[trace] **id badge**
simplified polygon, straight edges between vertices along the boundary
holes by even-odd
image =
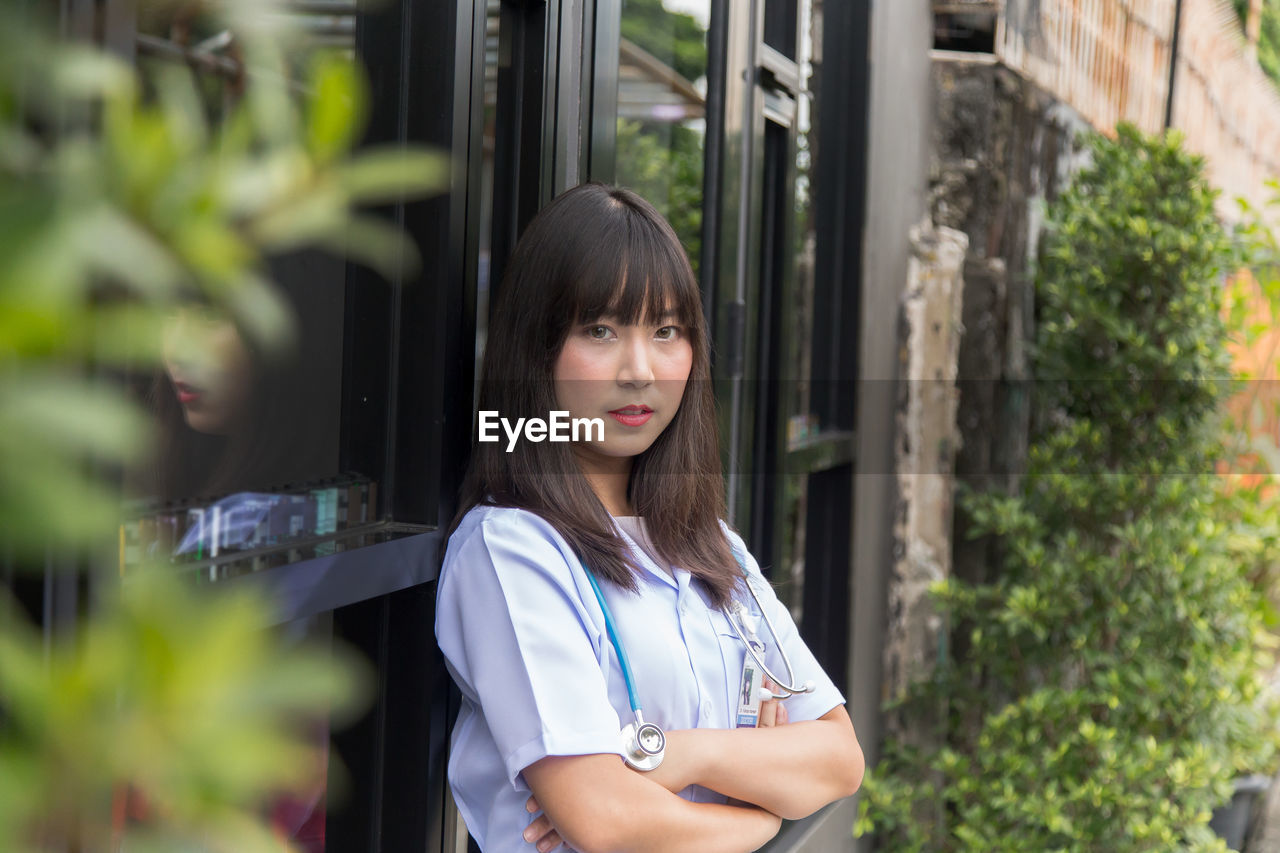
[[[744,654],[744,662],[741,677],[738,684],[738,705],[736,719],[736,728],[753,728],[758,726],[761,702],[760,698],[763,676],[750,654]]]

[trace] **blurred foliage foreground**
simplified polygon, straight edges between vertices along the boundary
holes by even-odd
[[[1178,137],[1150,138],[1122,125],[1116,139],[1091,138],[1091,163],[1052,204],[1037,275],[1039,317],[1035,354],[1035,413],[1028,471],[1015,494],[969,493],[964,500],[970,535],[991,537],[998,557],[984,583],[943,582],[935,598],[953,628],[954,645],[935,674],[890,708],[904,735],[893,737],[866,787],[858,831],[877,831],[888,851],[1221,851],[1227,848],[1207,827],[1212,809],[1230,799],[1235,775],[1273,769],[1277,722],[1274,700],[1265,694],[1263,672],[1275,663],[1267,628],[1276,621],[1266,596],[1275,579],[1257,569],[1276,562],[1275,518],[1257,510],[1261,493],[1226,489],[1214,466],[1225,454],[1222,405],[1232,389],[1223,283],[1242,246],[1218,222],[1201,160],[1182,151]]]
[[[415,150],[353,149],[364,124],[366,97],[359,68],[342,56],[311,53],[299,74],[296,35],[269,2],[223,2],[220,24],[236,38],[250,81],[232,105],[211,117],[199,84],[185,66],[138,69],[90,47],[54,40],[48,28],[0,5],[0,554],[13,572],[32,565],[105,565],[119,518],[119,492],[110,475],[137,461],[149,444],[148,422],[105,377],[157,363],[162,318],[178,303],[196,299],[225,316],[264,350],[289,346],[292,330],[286,305],[262,272],[266,254],[307,246],[327,247],[383,270],[414,255],[404,235],[355,207],[417,196],[441,188],[448,167],[440,156]],[[160,570],[105,584],[80,629],[63,638],[41,634],[0,587],[0,851],[186,850],[280,851],[262,816],[263,797],[315,787],[301,776],[316,763],[307,725],[319,710],[340,720],[361,705],[363,669],[340,650],[287,647],[268,631],[269,608],[249,595],[191,588]],[[123,796],[145,803],[151,818],[139,826],[120,822]]]

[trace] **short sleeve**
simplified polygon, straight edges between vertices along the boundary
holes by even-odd
[[[512,783],[524,768],[549,755],[620,754],[619,716],[610,703],[601,664],[601,636],[579,591],[579,574],[567,545],[541,517],[518,510],[495,510],[468,531],[461,527],[450,542],[438,590],[436,630],[438,642],[464,695],[479,706]]]
[[[818,719],[832,709],[845,703],[845,699],[816,659],[800,635],[788,609],[778,598],[740,536],[726,527],[731,547],[742,558],[761,606],[767,613],[778,636],[777,641],[772,641],[767,628],[761,625],[757,632],[768,647],[764,660],[773,672],[785,678],[787,671],[778,647],[784,649],[791,662],[797,683],[812,681],[815,687],[813,692],[793,695],[785,701],[789,719],[794,722]]]

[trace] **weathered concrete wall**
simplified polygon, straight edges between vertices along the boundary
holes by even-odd
[[[1046,205],[1082,160],[1076,137],[1089,128],[1078,115],[1009,70],[991,61],[947,59],[933,61],[935,121],[932,148],[930,210],[935,223],[963,231],[970,239],[964,274],[966,283],[962,322],[966,331],[959,350],[959,447],[955,462],[956,479],[977,489],[1012,490],[1025,466],[1030,409],[1027,346],[1034,332],[1034,264]],[[957,577],[981,581],[995,557],[992,542],[964,537],[967,519],[957,510],[952,562]]]
[[[950,576],[956,430],[958,354],[962,335],[961,315],[965,286],[963,275],[968,238],[964,233],[926,222],[913,231],[907,288],[903,299],[902,358],[895,460],[899,499],[895,538],[901,545],[896,552],[889,592],[889,624],[886,636],[885,683],[890,698],[901,698],[910,684],[932,671],[946,645],[947,627],[933,605],[928,589],[936,582]],[[914,743],[917,732],[906,729],[891,717],[885,724],[898,739]]]

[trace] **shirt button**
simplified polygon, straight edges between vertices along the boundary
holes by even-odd
[[[702,705],[702,714],[705,716],[710,716],[712,709],[712,704],[709,700],[705,700]]]

